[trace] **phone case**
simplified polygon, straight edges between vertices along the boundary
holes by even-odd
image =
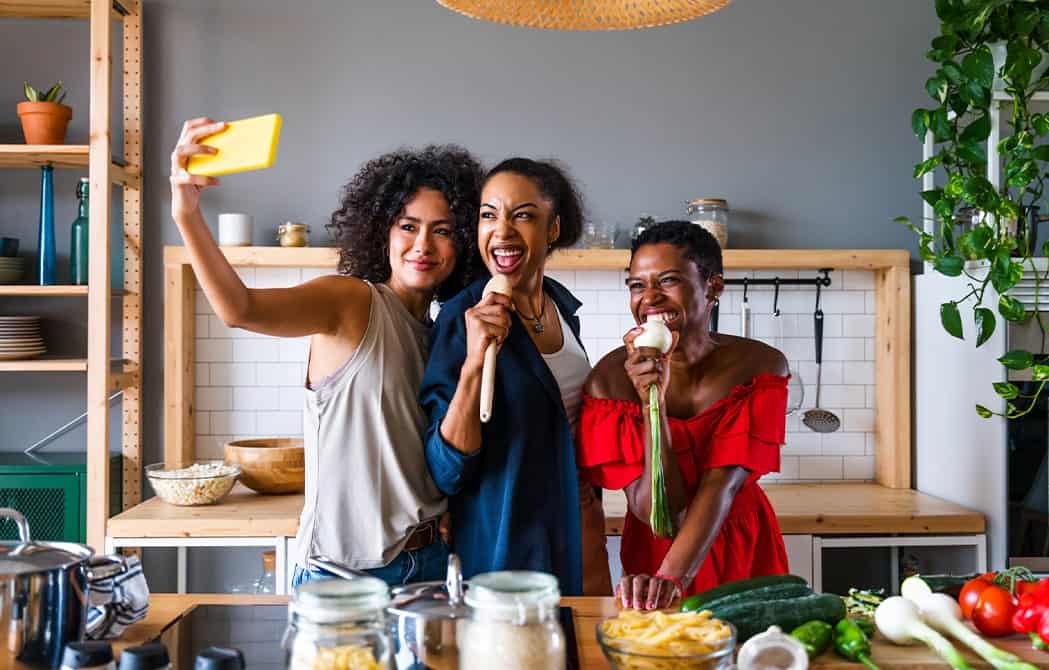
[[[187,165],[187,171],[192,174],[203,176],[217,176],[267,168],[271,166],[275,160],[282,121],[280,114],[269,114],[230,122],[224,130],[203,140],[201,144],[218,148],[217,154],[192,156]]]

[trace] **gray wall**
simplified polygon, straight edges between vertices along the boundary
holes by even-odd
[[[567,163],[582,186],[594,218],[629,225],[639,214],[680,217],[687,197],[725,196],[732,207],[730,243],[734,247],[913,248],[909,234],[889,221],[899,214],[918,216],[917,184],[909,176],[921,150],[909,130],[910,111],[924,101],[923,82],[932,69],[922,56],[938,27],[931,3],[899,0],[739,0],[718,14],[687,24],[640,32],[585,34],[533,31],[471,21],[425,0],[315,1],[259,0],[144,0],[146,116],[145,460],[160,459],[162,402],[161,246],[180,243],[167,211],[167,157],[183,119],[203,114],[229,119],[275,111],[285,117],[278,162],[269,171],[228,177],[221,189],[205,197],[206,214],[242,209],[256,216],[256,243],[269,243],[276,223],[290,219],[307,221],[317,233],[336,204],[337,190],[363,161],[394,146],[459,141],[489,163],[512,154],[557,157]],[[60,77],[69,84],[76,112],[70,141],[85,139],[87,110],[87,30],[83,23],[3,21],[0,28],[0,109],[11,110],[0,122],[0,142],[20,141],[14,111],[23,77],[44,85]],[[83,405],[82,382],[73,376],[30,379],[5,375],[0,415],[0,449],[19,449]],[[37,174],[5,172],[0,182],[0,231],[21,237],[31,253],[35,244]],[[69,326],[82,318],[67,304],[51,332],[58,346],[84,346],[81,326]],[[58,179],[61,254],[73,216],[71,173]],[[11,313],[28,305],[0,298],[0,313]],[[82,448],[82,431],[55,448]]]

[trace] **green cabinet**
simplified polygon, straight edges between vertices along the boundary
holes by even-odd
[[[84,543],[86,539],[86,476],[85,453],[55,453],[29,456],[19,453],[0,453],[0,507],[12,507],[27,517],[33,539]],[[122,456],[112,455],[110,461],[110,509],[116,511],[121,509]],[[0,520],[0,540],[13,540],[17,538],[17,530],[10,520]]]

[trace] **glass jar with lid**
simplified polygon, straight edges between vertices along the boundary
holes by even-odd
[[[560,595],[556,578],[550,574],[528,571],[503,571],[476,575],[470,582],[464,599],[470,610],[470,619],[461,622],[458,636],[461,668],[492,667],[493,660],[498,659],[498,667],[504,670],[563,670],[566,662],[566,639],[558,619]]]
[[[729,209],[726,199],[716,198],[697,198],[687,202],[686,208],[687,214],[691,217],[692,223],[699,225],[713,235],[723,249],[727,247],[727,232]]]
[[[370,577],[362,577],[351,580],[334,579],[309,581],[298,586],[289,607],[289,623],[283,643],[288,655],[289,670],[319,670],[331,668],[341,670],[387,670],[390,666],[390,644],[384,621],[384,609],[390,602],[389,589],[384,581]]]
[[[281,247],[303,247],[308,246],[309,225],[303,223],[289,222],[285,222],[278,226],[278,241]]]

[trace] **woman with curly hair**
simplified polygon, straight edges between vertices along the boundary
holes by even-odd
[[[319,555],[351,569],[364,570],[392,584],[443,578],[447,564],[448,546],[440,536],[439,521],[447,502],[430,477],[421,440],[427,421],[416,399],[427,356],[431,302],[452,296],[470,279],[469,259],[476,256],[476,224],[481,169],[469,153],[455,145],[389,153],[366,163],[345,187],[341,204],[328,226],[339,246],[339,275],[327,275],[287,289],[250,289],[245,286],[214,241],[198,205],[202,190],[217,185],[217,179],[187,174],[186,163],[192,155],[215,152],[199,142],[225,126],[204,117],[187,122],[171,157],[172,216],[185,242],[196,277],[216,314],[229,326],[280,337],[311,336],[305,387],[304,440],[306,459],[306,492],[296,545],[294,584],[327,574],[309,569],[309,558]]]

